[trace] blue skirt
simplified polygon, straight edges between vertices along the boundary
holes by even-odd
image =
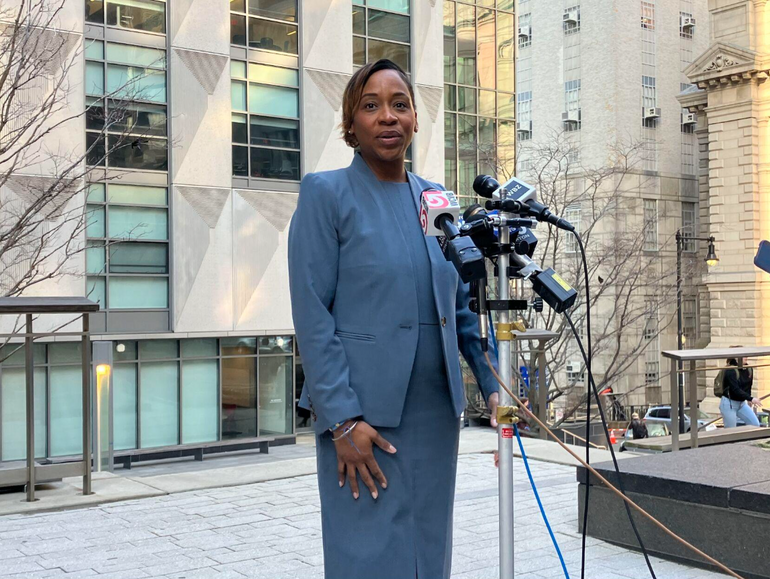
[[[397,454],[391,455],[374,446],[374,455],[388,482],[388,488],[382,491],[377,483],[379,498],[375,501],[359,477],[360,498],[354,501],[348,481],[341,489],[338,483],[336,450],[328,432],[317,437],[318,478],[321,502],[325,579],[450,579],[451,570],[453,510],[460,424],[451,401],[441,345],[441,328],[436,325],[420,325],[417,351],[400,425],[395,428],[374,428],[397,448]]]

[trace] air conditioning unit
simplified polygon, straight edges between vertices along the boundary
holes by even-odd
[[[522,133],[531,133],[532,131],[532,121],[518,121],[517,124],[517,132]]]
[[[567,10],[563,15],[563,22],[567,24],[573,25],[577,25],[579,21],[579,12],[576,10]]]
[[[581,120],[581,110],[573,110],[571,111],[567,111],[562,113],[562,123],[579,123]]]
[[[581,366],[579,363],[572,361],[574,362],[567,362],[566,367],[566,372],[569,373],[579,373],[581,370]]]
[[[644,109],[644,119],[653,119],[660,118],[661,114],[661,109],[658,107],[650,107]]]
[[[682,28],[690,31],[695,28],[696,23],[696,19],[693,17],[682,17]]]
[[[518,35],[520,39],[529,39],[531,36],[531,27],[527,25],[523,26],[518,27]]]
[[[682,116],[682,124],[685,125],[689,125],[696,124],[697,122],[697,115],[694,113],[684,113]]]

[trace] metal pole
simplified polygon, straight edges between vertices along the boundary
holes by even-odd
[[[514,579],[513,547],[514,535],[513,470],[513,424],[498,424],[499,476],[499,503],[500,579]],[[498,345],[498,357],[500,376],[504,384],[511,384],[511,340],[499,340]],[[503,301],[510,300],[508,269],[509,256],[504,253],[498,257],[498,299]],[[499,389],[499,406],[513,406],[513,399],[503,389]],[[510,243],[510,232],[508,227],[501,227],[499,231],[500,243],[504,245]],[[498,310],[498,324],[509,324],[510,318],[509,310]],[[507,213],[501,213],[502,217],[508,217]]]
[[[26,314],[25,358],[26,388],[26,416],[27,468],[27,502],[35,502],[35,486],[36,482],[35,461],[34,398],[34,362],[32,332],[32,324],[33,326],[32,314]]]
[[[682,266],[683,238],[680,229],[676,234],[677,260],[677,350],[684,350],[683,333],[682,306]],[[676,408],[672,408],[672,427],[673,425],[673,417],[675,411],[678,418],[678,427],[680,435],[685,432],[684,408],[684,381],[683,364],[681,360],[677,361],[678,400],[678,404]]]
[[[82,393],[83,427],[83,495],[91,495],[91,449],[92,443],[91,420],[91,364],[89,330],[89,314],[85,313],[82,316],[82,328],[83,332],[82,341]]]

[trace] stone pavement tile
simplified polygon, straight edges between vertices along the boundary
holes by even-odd
[[[0,577],[4,577],[11,576],[15,577],[24,573],[41,572],[47,570],[39,563],[40,559],[39,557],[26,557],[19,559],[12,559],[5,562],[0,567]]]

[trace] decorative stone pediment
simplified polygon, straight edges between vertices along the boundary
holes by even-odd
[[[754,51],[730,43],[718,42],[711,45],[708,50],[692,63],[684,72],[695,84],[708,83],[725,77],[729,78],[736,77],[738,81],[751,79],[758,71],[757,66],[759,65],[758,54]]]

